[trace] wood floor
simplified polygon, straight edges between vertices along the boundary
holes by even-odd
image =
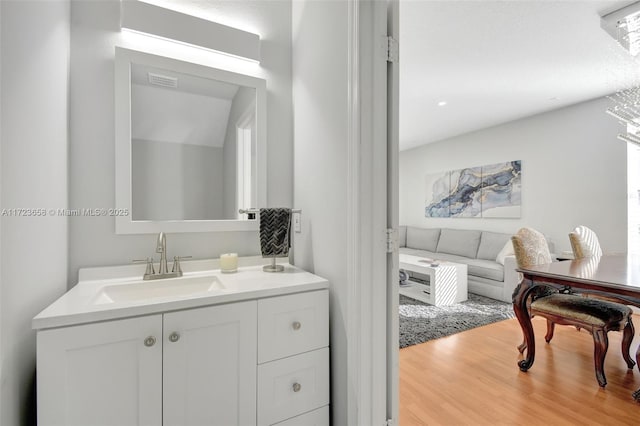
[[[516,364],[521,357],[516,348],[523,338],[516,319],[503,321],[400,350],[400,426],[429,425],[640,425],[640,404],[632,400],[631,393],[640,387],[640,372],[636,366],[633,371],[627,369],[620,350],[621,333],[613,332],[608,333],[610,343],[605,365],[605,372],[608,383],[605,389],[599,387],[595,377],[593,363],[593,340],[587,332],[564,326],[557,326],[555,336],[550,344],[544,343],[545,321],[541,318],[533,318],[537,346],[535,363],[527,373],[520,372]],[[631,348],[633,358],[640,339],[637,334]],[[640,316],[634,315],[635,330],[640,330]]]

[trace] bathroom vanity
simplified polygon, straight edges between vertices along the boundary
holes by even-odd
[[[142,280],[142,275],[132,276],[133,266],[81,270],[79,283],[33,319],[33,328],[37,329],[37,367],[38,417],[40,425],[272,425],[329,425],[329,344],[328,281],[287,264],[284,271],[276,274],[263,272],[261,266],[241,266],[235,274],[222,274],[205,261],[186,262],[184,277],[149,281]]]

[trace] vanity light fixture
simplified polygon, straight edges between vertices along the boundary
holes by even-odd
[[[601,23],[601,27],[611,35],[624,48],[629,51],[632,56],[636,56],[640,51],[640,2],[636,2],[629,5],[602,16]]]
[[[121,29],[141,33],[155,37],[210,50],[227,55],[259,63],[260,59],[260,39],[259,35],[248,32],[194,16],[175,11],[140,1],[121,1]]]

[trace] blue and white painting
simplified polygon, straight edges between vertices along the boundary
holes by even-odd
[[[482,217],[489,218],[521,218],[521,160],[502,163],[487,165],[482,167],[482,194],[481,198],[482,210]]]
[[[521,160],[513,161],[432,174],[426,176],[425,217],[460,217],[507,218],[519,218],[521,214]]]
[[[426,186],[425,201],[425,217],[450,217],[449,208],[450,171],[440,173],[427,175],[425,179]]]
[[[480,217],[482,211],[481,200],[482,178],[482,167],[473,167],[452,171],[450,175],[449,203],[450,217]]]

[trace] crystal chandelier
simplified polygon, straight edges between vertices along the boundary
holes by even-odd
[[[602,16],[601,23],[601,27],[611,35],[624,48],[634,57],[640,52],[640,2],[636,2],[627,6]]]
[[[635,144],[640,146],[640,86],[619,91],[607,98],[612,102],[612,106],[605,111],[609,114],[617,119],[622,123],[626,125],[627,131],[618,135],[618,139]]]
[[[625,49],[629,51],[632,56],[636,56],[640,51],[640,12],[638,12],[627,16],[617,22],[617,40]]]
[[[635,87],[619,91],[612,95],[606,97],[614,104],[609,108],[607,108],[607,114],[611,115],[627,126],[627,132],[618,135],[618,139],[635,144],[640,146],[640,87]]]
[[[601,27],[615,39],[625,49],[633,56],[640,54],[640,0],[602,16]],[[640,87],[634,87],[617,92],[607,97],[613,105],[605,111],[626,126],[626,133],[618,134],[618,139],[640,146]]]

